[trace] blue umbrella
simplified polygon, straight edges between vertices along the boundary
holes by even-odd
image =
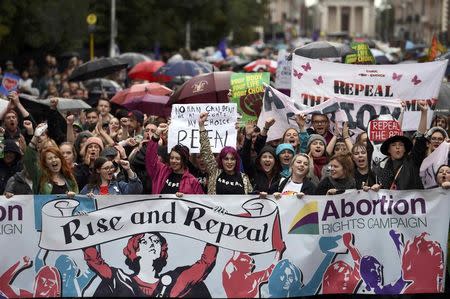
[[[184,76],[188,76],[193,77],[200,74],[212,72],[212,66],[207,63],[200,63],[190,60],[184,60],[180,61],[168,63],[160,68],[155,73],[156,76],[168,76],[173,77]]]

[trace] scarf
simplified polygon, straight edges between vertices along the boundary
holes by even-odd
[[[291,174],[290,168],[289,165],[282,165],[282,171],[280,173],[281,176],[286,178],[290,176]]]
[[[341,179],[333,179],[330,175],[329,177],[330,181],[334,187],[335,189],[340,190],[355,189],[356,187],[356,182],[354,178],[352,177]]]
[[[328,163],[328,159],[326,156],[322,156],[317,158],[315,157],[313,157],[313,161],[314,171],[315,176],[320,180],[322,176],[322,167]]]

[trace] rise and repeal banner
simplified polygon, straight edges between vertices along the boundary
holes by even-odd
[[[0,295],[7,298],[22,297],[140,296],[165,297],[243,297],[247,298],[286,297],[341,293],[380,294],[431,293],[443,292],[450,205],[447,192],[441,188],[425,191],[407,191],[353,192],[332,196],[283,197],[279,200],[261,199],[254,196],[197,196],[193,195],[177,198],[171,195],[101,196],[93,199],[81,196],[72,199],[55,196],[15,196],[9,200],[0,196],[0,244],[2,251],[0,258]]]
[[[355,65],[334,63],[293,55],[291,83],[291,97],[295,102],[310,106],[315,106],[333,97],[358,98],[364,98],[377,102],[382,99],[406,100],[406,110],[403,120],[403,130],[408,131],[417,129],[420,114],[417,105],[418,100],[426,100],[430,108],[429,120],[431,121],[432,112],[436,107],[438,95],[448,60],[416,64],[378,65]]]

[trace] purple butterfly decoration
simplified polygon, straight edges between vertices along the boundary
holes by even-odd
[[[402,77],[402,74],[398,74],[394,72],[392,76],[392,79],[395,80],[400,81]]]
[[[323,80],[322,76],[320,76],[316,79],[313,79],[313,81],[317,84],[315,85],[319,85],[323,83],[324,83]]]
[[[412,78],[411,82],[415,84],[413,85],[417,85],[421,83],[423,81],[419,79],[417,75],[416,75]]]
[[[305,72],[306,72],[312,69],[310,63],[309,62],[305,65],[303,65],[301,66]]]
[[[293,69],[293,72],[294,76],[298,78],[299,79],[301,79],[303,75],[304,74],[299,72],[295,69]]]

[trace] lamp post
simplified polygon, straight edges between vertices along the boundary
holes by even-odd
[[[94,58],[94,39],[95,25],[97,21],[97,16],[94,14],[92,13],[87,16],[86,20],[88,24],[89,40],[90,56],[90,60],[93,60]]]

